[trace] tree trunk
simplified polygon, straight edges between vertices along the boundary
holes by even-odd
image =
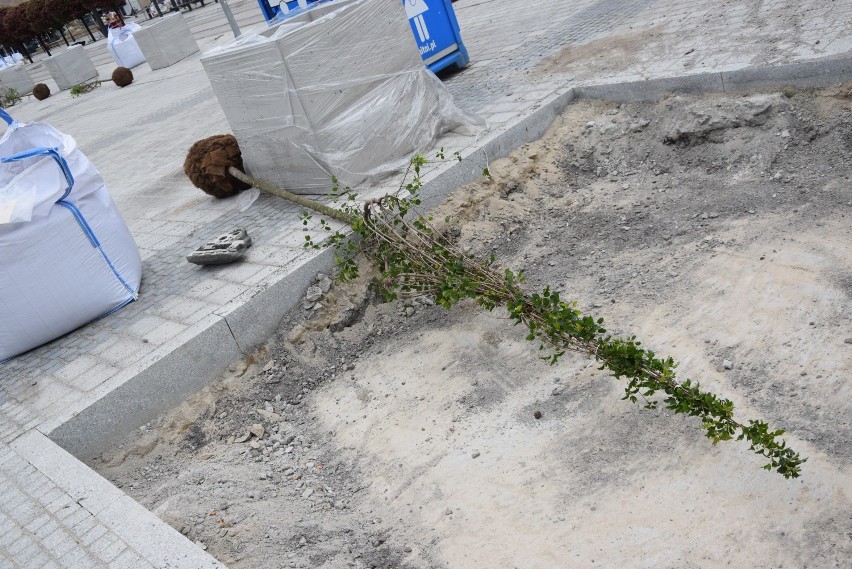
[[[40,36],[36,36],[37,41],[48,56],[49,57],[52,55],[50,51],[48,46]]]
[[[29,60],[30,63],[34,63],[31,55],[27,49],[23,42],[18,42],[18,47],[19,51],[23,53],[25,57]]]
[[[96,13],[92,12],[91,13],[95,22],[103,36],[105,38],[109,35],[106,27],[101,18]]]
[[[70,46],[70,45],[65,35],[64,31],[61,28],[58,30],[63,40],[66,44],[66,46]]]
[[[85,17],[79,19],[89,34],[91,38],[91,42],[92,40],[93,44],[96,40],[93,34],[85,20]]]

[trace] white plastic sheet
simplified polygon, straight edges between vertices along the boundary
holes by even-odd
[[[118,66],[129,68],[135,67],[146,61],[145,57],[134,38],[134,33],[142,29],[141,26],[133,22],[129,22],[121,28],[112,28],[108,29],[107,48],[110,54]]]
[[[35,122],[22,125],[12,121],[0,143],[0,297],[0,362],[54,339],[91,321],[111,313],[137,298],[141,277],[141,260],[135,243],[111,199],[100,174],[78,148],[73,138],[58,131],[49,125]],[[0,111],[0,118],[11,121],[5,112]]]
[[[337,0],[321,4],[259,35],[243,37],[229,45],[203,54],[202,62],[230,126],[241,147],[244,164],[250,174],[298,193],[327,193],[333,175],[345,185],[354,186],[396,170],[416,152],[426,150],[440,134],[463,125],[485,126],[483,120],[458,108],[443,83],[424,66],[400,0]]]

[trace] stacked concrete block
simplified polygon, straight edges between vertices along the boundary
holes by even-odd
[[[21,95],[31,93],[34,86],[34,83],[26,69],[22,64],[1,68],[0,71],[0,91],[5,92],[9,89],[14,89]]]
[[[298,193],[326,193],[332,175],[350,187],[395,169],[415,152],[428,146],[439,133],[464,121],[445,87],[423,65],[402,4],[397,0],[346,0],[326,4],[288,20],[256,37],[245,38],[201,57],[214,90],[242,150],[245,165],[250,174]]]
[[[97,79],[98,73],[82,46],[74,45],[45,59],[43,63],[60,90],[70,89],[72,86]]]
[[[198,52],[199,48],[188,26],[180,13],[174,13],[136,31],[133,36],[152,70],[168,67]]]
[[[328,183],[328,176],[315,161],[292,145],[290,141],[314,143],[311,128],[276,44],[271,41],[246,46],[203,61],[205,69],[224,109],[233,133],[240,144],[244,166],[249,173],[291,189],[293,180]],[[275,170],[286,170],[286,176],[282,171],[275,174]]]

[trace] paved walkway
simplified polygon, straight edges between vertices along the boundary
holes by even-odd
[[[44,120],[73,136],[103,175],[142,252],[144,274],[140,300],[117,313],[0,366],[0,567],[211,567],[218,563],[84,466],[55,442],[79,456],[90,456],[110,442],[103,434],[120,435],[151,419],[153,413],[195,390],[270,334],[286,310],[296,305],[313,274],[328,262],[301,248],[304,233],[297,219],[299,208],[266,196],[242,213],[231,200],[214,201],[191,186],[181,171],[185,152],[195,140],[230,130],[195,55],[167,69],[151,72],[145,64],[135,69],[136,82],[122,90],[107,82],[90,94],[75,98],[57,90],[38,63],[31,68],[34,80],[47,82],[55,94],[41,103],[30,98],[10,110],[18,120]],[[847,55],[852,49],[852,0],[735,0],[710,3],[693,0],[541,0],[521,3],[515,0],[461,0],[454,5],[473,63],[467,70],[443,78],[461,106],[489,118],[490,129],[476,138],[447,135],[437,145],[469,156],[574,85],[662,77]],[[237,226],[247,228],[255,241],[244,263],[212,269],[188,265],[183,256],[212,236]],[[184,15],[203,51],[233,37],[219,6],[212,4]],[[230,4],[243,31],[264,25],[254,0],[238,0]],[[102,41],[85,47],[105,79],[114,66]],[[428,176],[437,177],[450,165],[435,165]],[[384,192],[381,184],[360,193]]]

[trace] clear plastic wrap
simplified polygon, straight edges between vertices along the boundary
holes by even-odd
[[[442,82],[424,67],[400,0],[337,0],[323,3],[256,36],[243,37],[233,43],[204,54],[201,59],[214,90],[242,150],[244,164],[249,174],[298,193],[327,193],[332,175],[351,187],[399,169],[416,152],[427,149],[441,133],[464,125],[484,127],[482,119],[458,108]]]

